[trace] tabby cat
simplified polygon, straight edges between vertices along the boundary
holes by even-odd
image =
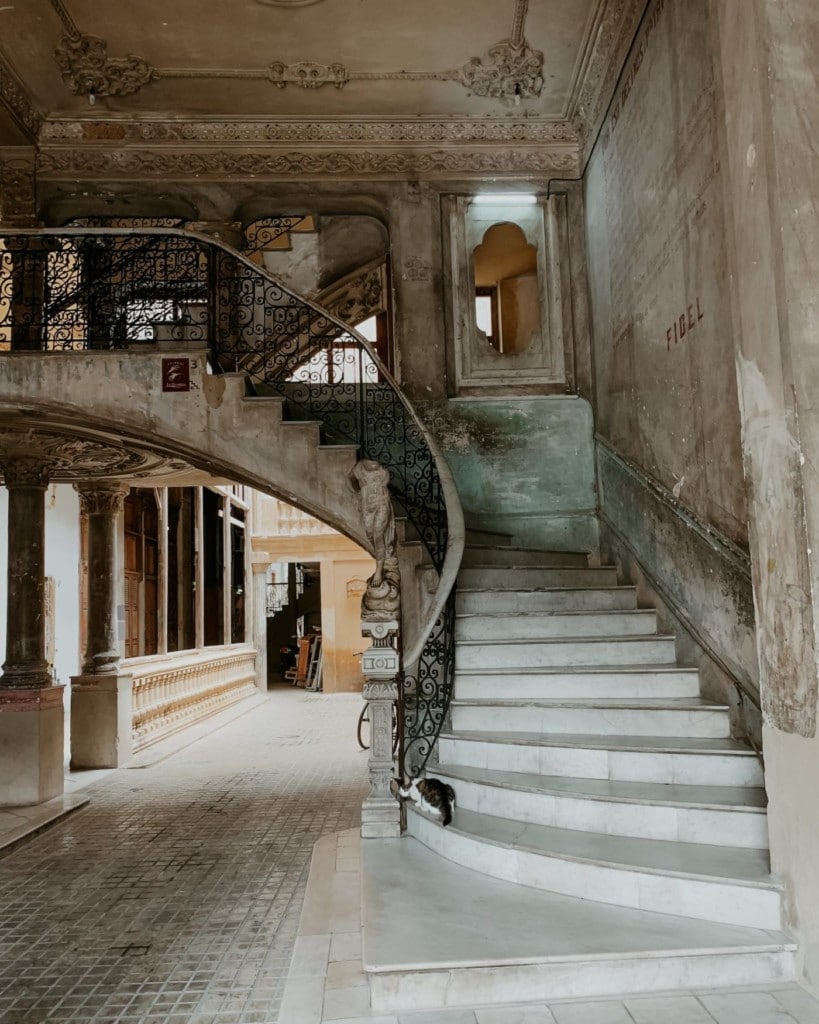
[[[440,817],[443,826],[447,826],[452,821],[452,810],[456,803],[454,790],[451,785],[437,778],[414,778],[407,787],[399,787],[399,796],[412,801],[427,813]]]

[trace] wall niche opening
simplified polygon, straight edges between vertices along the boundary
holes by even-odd
[[[474,279],[475,310],[477,325],[497,352],[502,355],[513,355],[525,352],[540,329],[540,300],[537,267],[537,247],[528,242],[522,227],[505,220],[494,224],[485,231],[481,242],[472,252]]]

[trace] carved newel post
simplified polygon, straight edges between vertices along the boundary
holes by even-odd
[[[370,724],[370,754],[369,763],[370,791],[362,806],[361,837],[366,838],[396,837],[400,835],[400,807],[392,794],[390,785],[394,775],[392,730],[393,708],[398,696],[400,657],[397,647],[400,617],[400,575],[396,553],[394,517],[388,488],[389,472],[378,463],[370,460],[361,460],[352,471],[353,483],[360,493],[363,523],[376,559],[376,567],[362,599],[362,635],[370,640],[370,647],[362,654],[363,696],[368,703]]]
[[[88,600],[86,642],[81,675],[72,677],[71,726],[71,765],[75,768],[118,767],[132,757],[132,677],[121,671],[121,656],[117,625],[118,584],[117,541],[119,520],[128,488],[118,483],[99,481],[75,485],[88,523]]]

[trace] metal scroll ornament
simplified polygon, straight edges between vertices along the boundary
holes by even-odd
[[[446,504],[437,465],[421,425],[373,351],[337,319],[299,297],[236,252],[203,237],[172,229],[86,230],[0,234],[0,336],[9,339],[11,349],[58,351],[81,349],[124,349],[155,341],[160,324],[165,339],[208,341],[210,370],[215,373],[242,371],[257,394],[282,396],[290,419],[320,420],[325,442],[357,445],[361,459],[377,464],[381,487],[398,503],[439,574],[446,554],[448,527]],[[449,707],[454,659],[454,599],[452,595],[422,652],[415,677],[404,680],[406,772],[416,773],[429,756]],[[374,590],[387,584],[384,597],[391,600],[395,540],[374,514],[374,528],[385,529],[383,573]]]

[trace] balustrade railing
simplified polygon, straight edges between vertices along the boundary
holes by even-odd
[[[158,340],[207,343],[212,372],[243,371],[257,392],[282,395],[290,416],[322,421],[325,441],[357,445],[361,457],[378,461],[390,471],[390,490],[426,548],[439,576],[438,587],[417,637],[404,649],[402,769],[413,775],[426,763],[448,710],[454,667],[454,583],[463,547],[463,521],[456,491],[442,455],[401,391],[366,340],[323,309],[298,296],[262,268],[215,239],[175,229],[59,230],[0,232],[0,350],[60,350],[129,348]]]

